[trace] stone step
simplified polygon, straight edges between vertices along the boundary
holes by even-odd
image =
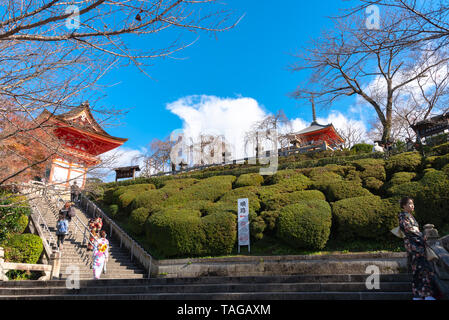
[[[154,278],[138,280],[139,281],[124,279],[112,280],[81,281],[80,285],[83,287],[92,286],[116,286],[120,285],[127,286],[158,285],[182,285],[205,284],[232,284],[285,283],[354,283],[366,281],[367,275],[344,275],[338,274],[336,275],[289,275],[267,276],[231,277],[212,277],[184,278]],[[49,287],[65,286],[65,281],[51,280],[45,282],[34,280],[26,281],[14,281],[0,282],[0,288],[19,287],[40,287],[51,286]],[[409,274],[384,274],[380,276],[380,284],[387,283],[411,283],[413,277]]]
[[[391,283],[383,284],[379,290],[371,290],[367,289],[365,283],[290,283],[288,284],[241,284],[177,285],[128,286],[118,286],[82,287],[76,290],[76,295],[120,294],[175,293],[185,293],[189,294],[196,293],[240,293],[269,292],[274,293],[305,292],[309,293],[324,292],[371,292],[373,293],[380,292],[384,293],[389,292],[411,292],[411,284],[407,283]],[[47,287],[43,288],[13,288],[0,290],[2,295],[66,295],[75,294],[74,290],[58,287]]]
[[[219,292],[211,294],[209,293],[149,293],[127,294],[77,294],[75,293],[68,295],[37,295],[33,296],[25,295],[0,295],[0,299],[9,300],[41,300],[45,299],[52,300],[103,300],[107,299],[122,300],[411,300],[412,294],[408,292],[314,292],[284,292],[280,293],[266,292],[236,293]]]

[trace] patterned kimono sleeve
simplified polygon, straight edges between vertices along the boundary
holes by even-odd
[[[420,232],[418,227],[407,214],[403,213],[399,213],[399,225],[401,229],[405,234],[407,236],[415,236],[422,237],[422,233]]]
[[[105,252],[106,261],[109,257],[109,242],[106,238],[105,242],[107,246],[107,248]]]

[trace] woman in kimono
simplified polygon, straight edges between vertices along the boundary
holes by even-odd
[[[104,267],[106,262],[108,261],[109,251],[109,242],[106,238],[106,233],[103,229],[100,233],[101,237],[94,242],[95,246],[94,245],[93,258],[93,264],[92,266],[94,279],[99,279]]]
[[[434,296],[433,279],[434,275],[432,267],[426,257],[426,240],[422,233],[419,230],[419,226],[412,214],[414,207],[413,199],[407,197],[401,198],[400,205],[402,210],[399,214],[399,227],[405,236],[404,241],[404,245],[407,252],[411,258],[411,266],[413,275],[412,286],[413,300],[435,300]]]
[[[98,235],[99,234],[103,224],[102,221],[101,217],[97,216],[95,219],[91,219],[88,224],[89,230],[91,234],[89,236],[89,241],[87,245],[87,250],[93,250],[93,244],[95,239],[94,235]]]

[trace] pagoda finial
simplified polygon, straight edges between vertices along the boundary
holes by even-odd
[[[315,124],[317,124],[316,117],[316,112],[315,108],[314,95],[312,94],[310,99],[312,106],[313,118],[312,125]]]

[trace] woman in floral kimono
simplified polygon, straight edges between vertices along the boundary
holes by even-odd
[[[97,239],[94,243],[95,244],[93,254],[93,264],[92,266],[94,279],[99,279],[104,267],[106,262],[108,261],[109,251],[109,242],[106,238],[106,233],[103,229],[100,233],[101,238]]]
[[[425,238],[419,230],[419,226],[412,214],[414,207],[413,198],[405,197],[401,199],[400,204],[402,211],[399,215],[399,227],[405,236],[404,241],[404,245],[407,252],[411,258],[411,264],[413,276],[412,285],[413,300],[434,300],[433,277],[434,275],[432,265],[427,261],[426,252]]]
[[[87,250],[93,250],[93,247],[92,242],[93,244],[95,239],[94,235],[98,235],[99,234],[103,224],[102,221],[101,217],[97,216],[95,219],[91,219],[88,224],[89,230],[91,234],[89,236],[89,241],[87,245]]]

